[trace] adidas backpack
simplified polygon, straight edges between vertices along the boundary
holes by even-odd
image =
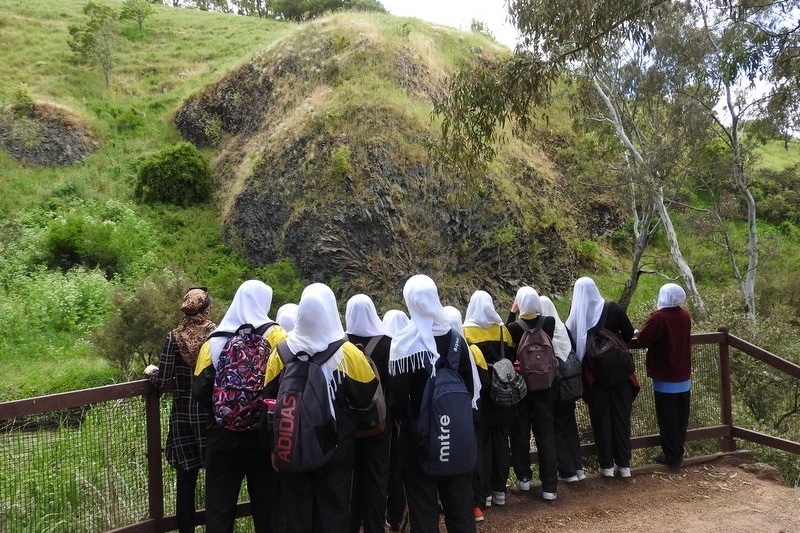
[[[523,330],[522,335],[517,347],[517,358],[520,363],[520,370],[526,383],[529,392],[544,390],[551,387],[556,375],[558,366],[550,338],[541,326],[545,318],[541,315],[537,320],[535,328],[531,328],[522,318],[516,322]]]
[[[292,353],[285,341],[278,344],[277,351],[284,365],[279,381],[277,397],[274,409],[273,432],[273,449],[276,469],[280,472],[306,472],[315,470],[325,465],[331,458],[337,448],[338,440],[337,422],[331,410],[333,400],[330,396],[328,382],[321,367],[342,347],[343,339],[330,344],[324,351],[311,355],[305,352]]]
[[[212,334],[212,337],[221,336],[230,337],[222,349],[217,363],[212,396],[212,412],[216,425],[232,431],[247,431],[257,429],[261,423],[263,404],[263,393],[266,364],[271,352],[271,348],[263,335],[274,322],[268,322],[257,329],[251,324],[241,325],[235,333],[219,332]]]
[[[446,357],[439,357],[434,375],[433,368],[429,371],[429,377],[424,388],[415,431],[417,442],[417,453],[421,469],[425,474],[433,476],[450,476],[468,473],[474,470],[477,458],[477,442],[472,413],[472,397],[458,372],[461,347],[465,342],[462,336],[452,331],[451,336],[451,344]]]

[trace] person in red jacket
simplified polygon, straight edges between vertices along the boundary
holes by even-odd
[[[691,321],[688,311],[681,306],[687,297],[683,288],[671,282],[660,287],[657,303],[657,310],[653,312],[639,332],[637,337],[639,345],[648,348],[646,359],[647,374],[653,381],[656,414],[659,426],[662,454],[655,457],[654,461],[673,467],[681,466],[684,450],[684,445],[688,425],[690,406],[691,372]]]

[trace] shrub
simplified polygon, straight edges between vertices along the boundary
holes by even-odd
[[[155,154],[141,164],[138,170],[134,196],[148,203],[163,203],[185,206],[206,202],[209,198],[212,190],[211,174],[208,163],[191,143],[182,142]]]
[[[166,333],[177,325],[180,318],[180,301],[186,290],[191,284],[179,270],[166,270],[147,277],[138,282],[131,295],[122,287],[118,287],[111,296],[114,309],[105,327],[91,335],[91,342],[110,363],[124,372],[131,372],[134,362],[141,362],[141,368],[150,363],[157,363]]]

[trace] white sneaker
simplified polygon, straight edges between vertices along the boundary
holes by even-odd
[[[559,480],[563,482],[571,483],[579,481],[579,479],[578,474],[567,477],[563,477],[559,476]]]
[[[492,495],[492,500],[494,504],[501,506],[505,504],[505,496],[506,498],[505,492],[493,492]]]
[[[521,478],[518,483],[518,487],[520,491],[529,491],[531,487],[531,483],[530,479],[526,478]]]
[[[485,507],[491,507],[492,505],[492,496],[487,496],[485,499]]]
[[[614,469],[612,468],[601,468],[600,471],[602,476],[605,477],[614,477]]]
[[[542,496],[544,500],[548,501],[552,501],[556,499],[558,495],[554,492],[544,492],[543,490]]]
[[[581,481],[585,479],[586,477],[585,473],[583,469],[579,469],[576,471],[576,475],[578,479],[578,481]]]
[[[619,473],[620,477],[625,478],[627,478],[631,477],[631,472],[630,467],[619,467]]]

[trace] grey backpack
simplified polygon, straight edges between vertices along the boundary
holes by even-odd
[[[516,405],[527,395],[528,388],[522,375],[516,371],[512,362],[509,359],[503,358],[493,364],[490,385],[490,398],[496,405],[501,406],[508,407]]]

